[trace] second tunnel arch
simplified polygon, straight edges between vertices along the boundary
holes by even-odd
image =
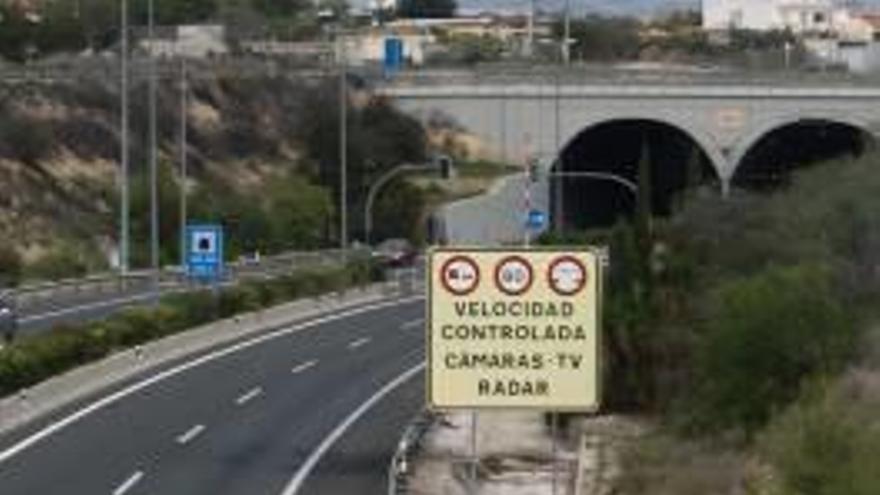
[[[553,165],[554,171],[573,172],[581,171],[613,174],[622,177],[625,181],[570,177],[550,179],[551,207],[556,226],[573,225],[580,227],[611,225],[621,216],[630,214],[635,207],[634,193],[623,182],[638,183],[638,165],[645,144],[651,156],[652,178],[652,203],[655,211],[662,215],[670,213],[677,196],[688,187],[688,181],[719,183],[727,162],[710,136],[668,120],[652,118],[628,117],[603,120],[585,125],[568,140]],[[694,168],[698,171],[695,179]]]
[[[808,115],[783,116],[772,119],[755,126],[738,141],[729,154],[730,172],[729,181],[737,186],[751,188],[761,188],[761,184],[756,184],[749,180],[749,174],[754,175],[755,169],[762,169],[769,174],[783,166],[785,174],[798,167],[847,155],[859,155],[876,146],[880,137],[877,132],[872,131],[869,123],[847,116],[812,113]],[[792,153],[775,158],[776,163],[766,163],[773,161],[772,150],[775,143],[778,155],[780,149],[784,149],[786,144],[799,145]]]

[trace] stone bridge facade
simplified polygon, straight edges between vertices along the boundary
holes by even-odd
[[[824,121],[851,126],[875,138],[880,137],[880,88],[838,83],[822,85],[698,84],[602,84],[500,83],[489,81],[477,84],[409,85],[391,85],[380,88],[380,92],[395,100],[400,108],[423,119],[439,114],[451,120],[479,138],[499,157],[506,161],[520,163],[528,156],[537,156],[546,166],[553,163],[565,147],[581,133],[600,124],[630,120],[646,120],[668,125],[683,132],[699,145],[711,162],[724,191],[728,190],[731,181],[747,152],[767,134],[777,129],[803,121]]]

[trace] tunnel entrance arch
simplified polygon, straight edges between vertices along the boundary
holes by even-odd
[[[751,136],[741,148],[738,155],[733,157],[736,166],[731,184],[736,188],[757,191],[771,191],[790,183],[793,172],[798,169],[829,160],[858,157],[875,145],[875,137],[859,124],[832,119],[815,118],[813,119],[797,119],[780,122],[765,126]]]
[[[718,187],[718,176],[714,161],[693,135],[677,126],[663,121],[647,119],[616,119],[602,122],[582,129],[562,150],[554,166],[554,172],[565,172],[565,177],[556,177],[551,180],[551,203],[556,227],[575,228],[607,227],[622,219],[630,217],[635,212],[636,194],[620,181],[601,179],[601,175],[614,175],[638,185],[639,163],[646,149],[651,171],[651,200],[655,215],[665,216],[672,213],[686,190],[707,185]],[[569,175],[578,172],[592,172],[591,176],[581,177]]]

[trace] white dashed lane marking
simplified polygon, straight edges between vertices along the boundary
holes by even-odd
[[[176,438],[178,444],[184,445],[192,441],[203,432],[207,428],[203,425],[196,425],[183,434]]]
[[[261,387],[257,387],[240,396],[236,401],[236,404],[240,406],[245,404],[258,397],[263,393],[263,389]]]
[[[298,374],[303,372],[313,367],[318,364],[318,360],[312,360],[301,364],[293,368],[292,371],[293,374]]]
[[[143,478],[144,474],[142,471],[136,471],[125,481],[121,484],[113,491],[113,495],[123,495],[134,487]]]
[[[370,342],[371,338],[366,337],[354,341],[348,344],[348,348],[351,349],[356,349],[363,346]]]
[[[400,328],[403,330],[407,330],[414,329],[421,327],[424,323],[424,319],[415,319],[417,320],[410,321],[402,324]]]

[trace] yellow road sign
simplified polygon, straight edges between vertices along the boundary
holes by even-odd
[[[564,411],[597,411],[600,403],[600,321],[601,281],[599,252],[592,249],[466,249],[442,248],[429,252],[429,291],[427,306],[428,404],[435,409],[462,408],[535,408]]]

